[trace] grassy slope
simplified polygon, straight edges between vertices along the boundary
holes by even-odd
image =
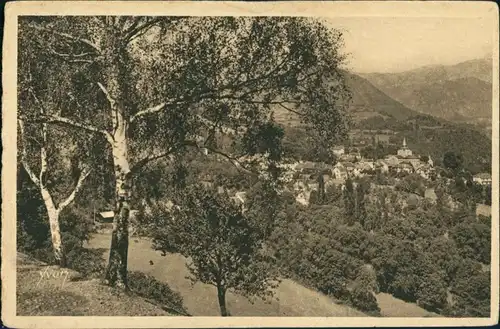
[[[131,239],[129,254],[129,270],[138,270],[154,276],[159,280],[167,282],[171,288],[181,294],[188,312],[195,316],[215,316],[220,314],[216,298],[216,292],[215,287],[197,282],[193,287],[189,280],[185,278],[188,274],[185,264],[185,258],[177,254],[169,254],[163,257],[159,252],[155,252],[150,248],[150,244],[147,240]],[[362,316],[366,315],[352,308],[334,303],[330,298],[323,294],[303,286],[291,280],[286,279],[282,281],[271,303],[257,300],[253,305],[245,298],[236,294],[229,293],[227,297],[228,308],[234,316],[335,316],[339,317]],[[401,316],[417,317],[437,315],[426,311],[414,304],[404,302],[386,294],[379,294],[377,297],[384,316],[394,317]],[[109,244],[109,236],[105,234],[96,234],[90,242],[89,246],[95,248],[107,248]],[[154,262],[150,266],[150,260]]]
[[[413,303],[409,303],[402,300],[396,298],[389,294],[385,293],[379,293],[376,297],[380,308],[382,316],[387,317],[442,317],[439,315],[425,310]]]
[[[181,294],[188,312],[194,316],[216,316],[220,314],[216,296],[216,288],[210,285],[199,283],[192,286],[190,280],[186,279],[188,272],[185,266],[185,258],[178,254],[168,254],[164,256],[152,250],[148,241],[144,240],[131,239],[129,251],[129,270],[138,270],[154,276],[159,280],[167,282],[171,288]],[[232,315],[237,316],[335,316],[339,317],[362,316],[366,315],[347,306],[335,304],[331,299],[322,294],[302,286],[291,280],[283,280],[272,301],[266,302],[257,299],[253,305],[244,297],[230,292],[227,297],[227,305]],[[88,246],[95,248],[105,248],[109,246],[110,236],[103,234],[96,234]],[[150,265],[150,260],[154,262]]]
[[[62,273],[57,266],[48,266],[43,263],[32,260],[24,254],[18,254],[17,279],[17,314],[21,316],[168,316],[172,315],[140,298],[126,295],[106,286],[100,284],[99,280],[71,281],[71,279],[80,276],[77,272],[70,270],[66,283],[62,277],[51,277],[40,280],[41,271],[47,273]]]

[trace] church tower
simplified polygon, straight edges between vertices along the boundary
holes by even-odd
[[[427,162],[429,166],[433,167],[433,163],[434,164],[432,159],[430,155],[428,155],[429,160],[427,161],[429,162]]]
[[[404,138],[402,148],[398,150],[397,154],[401,157],[407,157],[412,156],[412,151],[407,147],[406,138]]]

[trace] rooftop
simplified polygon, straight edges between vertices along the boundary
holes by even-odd
[[[474,175],[474,178],[486,179],[490,179],[492,178],[491,174],[487,173],[481,173]]]

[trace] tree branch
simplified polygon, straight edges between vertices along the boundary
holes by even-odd
[[[31,169],[27,161],[27,156],[25,138],[26,138],[24,130],[24,122],[20,119],[18,119],[19,130],[19,134],[21,138],[21,162],[25,170],[28,174],[33,183],[37,186],[40,186],[39,181],[37,177]]]
[[[90,47],[98,53],[102,52],[101,51],[97,45],[93,43],[89,40],[84,38],[76,37],[72,35],[65,33],[53,30],[54,29],[49,29],[31,24],[28,26],[37,30],[49,33],[54,34],[63,38],[65,38],[73,41],[80,42]]]
[[[303,114],[286,106],[281,103],[276,103],[280,106],[286,110],[292,113],[296,114],[300,116],[304,115]]]
[[[117,131],[119,124],[119,116],[118,109],[116,106],[116,101],[111,95],[105,87],[99,82],[98,81],[98,85],[105,95],[110,105],[112,117],[113,131]]]
[[[210,126],[210,128],[215,128],[219,127],[223,133],[230,134],[236,134],[237,132],[235,129],[218,125],[215,123],[205,118],[204,119],[201,115],[197,115],[198,119],[204,124],[208,126]]]
[[[222,156],[231,162],[232,166],[233,165],[239,170],[246,173],[247,174],[255,176],[259,176],[257,175],[259,174],[245,167],[239,159],[235,156],[221,151],[216,149],[204,146],[205,148],[211,152]]]
[[[82,186],[85,179],[87,178],[91,171],[90,169],[85,168],[81,172],[76,185],[71,194],[62,202],[58,205],[58,211],[61,211],[71,203],[74,199],[77,193],[78,193]]]
[[[229,154],[206,145],[205,144],[201,145],[196,141],[189,141],[184,144],[184,145],[194,147],[199,150],[205,149],[215,154],[221,155],[222,156],[228,160],[239,170],[251,175],[258,175],[258,173],[252,171],[244,166],[242,162],[238,159],[238,157],[231,154]],[[198,138],[200,141],[205,139],[203,137],[199,136]]]
[[[134,32],[136,28],[140,22],[142,18],[143,17],[133,17],[133,20],[130,26],[125,31],[125,38],[126,40],[131,38],[131,36]]]
[[[92,132],[97,133],[103,134],[110,143],[112,143],[113,139],[110,133],[105,130],[98,129],[98,128],[86,123],[77,122],[71,119],[54,115],[41,115],[41,119],[48,123],[57,123],[66,125],[85,130]]]
[[[131,168],[130,173],[134,174],[140,171],[144,166],[150,162],[166,157],[171,156],[173,155],[174,149],[173,150],[172,148],[167,151],[152,155],[144,158],[140,160]]]
[[[29,89],[36,102],[40,105],[41,115],[42,122],[53,123],[57,123],[64,124],[89,131],[99,133],[104,135],[108,141],[108,142],[112,143],[113,141],[111,134],[104,130],[101,130],[87,123],[80,123],[70,119],[54,115],[45,114],[46,111],[42,103],[38,98],[36,94],[31,87]]]
[[[134,39],[145,33],[149,30],[150,27],[157,23],[161,20],[161,17],[157,17],[145,22],[141,26],[137,26],[133,28],[127,33],[125,37],[125,41],[126,43],[130,42]]]
[[[41,164],[39,178],[40,186],[44,187],[45,183],[46,173],[48,164],[47,161],[47,152],[45,147],[47,144],[47,128],[46,123],[42,123],[42,141],[40,149],[40,154]],[[43,116],[43,111],[42,114]]]
[[[102,90],[106,97],[112,108],[114,108],[115,103],[116,103],[115,99],[114,99],[103,85],[99,82],[97,83],[100,89]]]
[[[70,63],[87,63],[92,64],[95,60],[81,58],[87,56],[92,55],[92,53],[71,54],[61,53],[58,52],[51,48],[49,48],[49,51],[53,54],[60,57],[64,60]]]
[[[144,110],[139,111],[132,116],[131,115],[130,122],[132,122],[136,120],[136,119],[149,114],[153,114],[159,112],[164,109],[167,105],[167,103],[161,103],[161,104],[148,108]]]

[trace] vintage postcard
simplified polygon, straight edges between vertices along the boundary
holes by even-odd
[[[19,1],[6,5],[3,49],[2,168],[2,323],[11,328],[194,328],[243,327],[487,326],[498,322],[499,172],[498,6],[492,2],[353,2],[77,1]]]

